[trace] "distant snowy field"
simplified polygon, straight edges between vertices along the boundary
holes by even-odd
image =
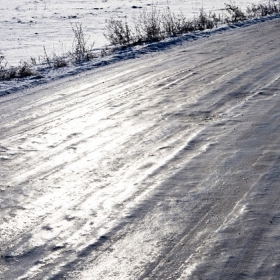
[[[112,18],[131,18],[138,13],[140,9],[148,7],[153,3],[158,5],[158,7],[166,7],[168,1],[164,0],[153,1],[148,0],[69,0],[10,0],[8,1],[0,0],[0,49],[4,54],[10,64],[16,64],[21,60],[26,60],[31,57],[37,57],[43,54],[44,45],[49,55],[54,51],[58,54],[62,54],[70,49],[73,37],[70,23],[81,22],[86,36],[90,42],[95,42],[95,48],[99,49],[108,43],[103,34],[105,30],[106,20]],[[200,1],[196,0],[170,0],[169,5],[175,13],[183,12],[187,17],[191,18],[196,15],[203,6],[205,11],[221,12],[224,7],[224,3],[231,1],[221,0]],[[244,8],[252,3],[257,3],[260,1],[239,0],[234,1],[239,7]]]

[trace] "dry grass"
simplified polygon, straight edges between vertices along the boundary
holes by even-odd
[[[216,27],[220,24],[226,23],[231,24],[235,23],[256,17],[262,17],[273,14],[279,13],[279,4],[271,0],[267,0],[269,2],[257,5],[253,5],[247,8],[246,12],[244,12],[237,6],[233,4],[225,4],[225,9],[226,13],[224,16],[213,14],[206,14],[202,9],[197,18],[191,19],[187,19],[182,13],[178,15],[172,12],[168,6],[163,10],[158,9],[156,5],[152,5],[149,9],[144,9],[140,11],[138,16],[133,20],[132,24],[129,25],[127,21],[111,19],[107,22],[105,36],[112,45],[128,46],[149,42],[159,41],[168,37],[187,33],[199,30],[211,29]]]

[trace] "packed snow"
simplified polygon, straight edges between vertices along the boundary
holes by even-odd
[[[280,274],[280,218],[280,171],[280,110],[280,20],[277,16],[207,32],[202,32],[124,52],[107,59],[107,65],[90,69],[75,76],[67,75],[57,80],[34,87],[6,94],[8,85],[4,83],[0,103],[1,120],[0,137],[0,279],[14,280],[51,279],[196,279],[278,279]],[[38,2],[37,10],[44,9],[44,2]],[[65,16],[78,13],[64,10]],[[76,7],[86,2],[71,2]],[[109,0],[98,4],[108,5]],[[132,3],[120,7],[140,4]]]

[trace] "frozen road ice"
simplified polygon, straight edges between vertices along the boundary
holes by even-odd
[[[279,279],[280,271],[280,50],[280,20],[276,19],[245,28],[213,34],[209,38],[174,46],[166,51],[150,54],[93,70],[72,78],[66,78],[23,92],[7,95],[0,98],[1,125],[0,136],[0,279],[256,279]]]

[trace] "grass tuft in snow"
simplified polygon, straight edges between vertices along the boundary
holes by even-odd
[[[121,46],[135,45],[147,42],[154,42],[159,41],[171,36],[176,36],[182,34],[199,30],[211,29],[217,26],[218,19],[215,14],[211,15],[212,14],[207,15],[202,9],[198,17],[192,20],[188,20],[182,13],[177,15],[171,11],[170,6],[163,10],[158,9],[155,4],[148,9],[144,9],[139,13],[138,17],[134,18],[132,25],[128,25],[127,21],[111,19],[107,22],[105,36],[112,45],[123,45]]]
[[[70,56],[76,63],[80,63],[84,61],[88,61],[94,58],[95,57],[92,52],[92,51],[94,44],[93,42],[89,47],[88,44],[88,39],[86,40],[84,36],[83,28],[82,27],[82,23],[73,23],[72,25],[72,29],[74,36],[74,37],[72,45],[72,50],[68,52]]]
[[[277,5],[276,1],[269,0],[267,3],[262,3],[257,5],[253,4],[251,6],[247,7],[246,14],[249,19],[251,18],[262,17],[270,15],[279,13],[280,11],[280,2],[279,0]]]
[[[18,66],[9,66],[9,64],[2,52],[0,50],[0,80],[10,80],[12,79],[26,77],[34,75],[34,73],[32,69],[32,65],[29,63],[25,61],[21,61]]]
[[[18,66],[10,66],[3,53],[0,50],[0,80],[11,80],[11,79],[28,77],[34,75],[38,75],[38,70],[41,68],[48,68],[55,69],[65,67],[71,63],[80,63],[94,59],[97,56],[92,51],[94,44],[88,45],[88,40],[85,39],[83,30],[81,22],[72,24],[72,29],[74,36],[71,50],[67,54],[59,55],[53,51],[52,56],[48,55],[47,51],[45,47],[43,47],[44,50],[43,55],[38,57],[38,61],[35,57],[31,57],[29,61],[21,61]]]
[[[231,24],[257,17],[262,17],[273,14],[279,13],[279,4],[272,0],[268,0],[268,2],[248,7],[245,13],[237,6],[233,4],[225,4],[226,15],[223,16],[209,13],[208,15],[202,9],[197,18],[187,19],[182,13],[178,15],[172,12],[168,6],[163,10],[158,9],[156,5],[152,5],[149,9],[144,9],[140,11],[138,17],[134,18],[133,23],[129,25],[127,21],[111,19],[107,22],[105,36],[112,45],[128,46],[135,45],[147,42],[152,42],[159,41],[171,36],[175,36],[199,30],[212,29],[216,27],[220,24]]]
[[[276,14],[280,12],[280,8],[275,1],[271,0],[270,0],[265,3],[261,3],[257,5],[253,4],[252,5],[247,7],[246,12],[244,12],[239,8],[233,4],[225,4],[225,10],[227,11],[228,15],[224,20],[228,23],[234,23],[258,17],[264,17],[269,15]]]

